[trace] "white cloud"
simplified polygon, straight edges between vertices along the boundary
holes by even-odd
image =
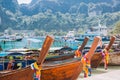
[[[18,4],[24,4],[22,3],[28,4],[33,0],[17,0],[18,2]]]

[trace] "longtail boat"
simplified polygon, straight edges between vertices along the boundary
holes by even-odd
[[[81,72],[83,68],[83,63],[82,63],[80,58],[73,58],[64,60],[57,61],[53,61],[46,63],[48,62],[43,63],[42,67],[43,67],[42,71],[41,72],[42,76],[41,74],[41,80],[76,80]],[[1,73],[0,74],[0,80],[33,80],[33,72],[34,74],[33,70],[31,70],[30,66],[27,67],[22,69],[10,71],[8,72],[9,71]],[[92,55],[93,53],[93,51],[95,51],[97,44],[98,46],[99,39],[100,38],[96,37],[89,52],[88,51],[87,55]],[[87,57],[89,56],[86,57],[91,58],[91,56]],[[47,49],[48,51],[49,46]],[[39,60],[38,60],[39,62],[41,61]]]
[[[44,70],[43,71],[41,78],[43,80],[76,80],[79,75],[81,72],[83,68],[83,64],[81,60],[79,59],[81,58],[70,58],[72,59],[67,59],[62,61],[71,61],[75,60],[75,62],[72,62],[68,63],[70,62],[65,63],[65,65],[63,65],[64,63],[60,61],[60,63],[58,63],[58,66],[52,65],[54,66],[50,65],[53,66],[47,70],[46,69]],[[91,59],[92,56],[94,52],[95,51],[98,44],[100,38],[99,37],[95,37],[95,38],[89,51],[86,55],[87,58],[90,59]],[[57,62],[56,60],[55,62]],[[76,65],[76,69],[75,67]],[[84,45],[85,47],[85,44]],[[54,69],[51,69],[52,68]]]
[[[74,58],[74,55],[75,55],[73,52],[72,53],[68,53],[68,54],[62,54],[62,55],[54,55],[50,57],[46,57],[45,62],[48,62],[48,61],[60,61],[60,60],[66,60],[66,59]],[[30,58],[26,60],[16,60],[16,63],[20,63],[21,62],[22,63],[22,68],[25,67],[26,65],[28,65],[36,61],[35,59],[37,59],[37,57],[35,59]],[[83,50],[89,39],[88,37],[85,37],[84,41],[83,42],[82,45],[79,48],[80,51],[82,52],[83,49]],[[7,69],[7,64],[8,64],[8,61],[4,61],[4,66],[3,66],[4,68],[2,68],[0,70],[3,70],[4,69],[4,70]],[[19,50],[16,49],[16,50],[11,50],[12,53],[12,52],[17,50],[18,52]],[[38,51],[37,54],[40,54],[38,53],[39,51]],[[25,51],[26,49],[24,49]],[[27,51],[29,50],[27,49]],[[1,64],[3,64],[2,62]],[[2,59],[5,60],[5,59]],[[23,49],[22,50],[23,50]],[[21,51],[21,50],[20,50]],[[15,52],[16,53],[16,52]],[[2,65],[1,65],[2,66]]]
[[[19,70],[10,70],[4,71],[1,73],[0,74],[0,80],[33,80],[33,71],[30,67],[25,67],[27,68],[23,68]],[[39,64],[41,66],[42,65],[44,60],[45,60],[45,58],[48,52],[50,47],[54,40],[52,37],[48,36],[47,36],[43,44],[42,49],[39,55],[39,57],[36,62],[38,66]],[[32,70],[26,71],[29,69],[30,69]],[[30,74],[28,74],[29,72],[30,71]],[[12,73],[12,77],[11,75]]]
[[[73,59],[69,60],[66,60],[58,62],[57,63],[52,61],[53,62],[46,63],[42,65],[43,68],[41,72],[42,76],[41,75],[41,80],[72,80],[77,79],[77,78],[82,70],[82,61],[81,63],[80,59]],[[5,71],[1,73],[0,74],[0,80],[33,80],[33,73],[34,73],[32,69],[29,67],[31,66],[17,70],[9,71]],[[42,50],[40,54],[43,52],[44,53],[48,51],[49,47],[52,42],[52,40],[47,40],[47,38],[42,48]],[[38,58],[38,62],[40,62],[42,62],[38,64],[40,64],[43,62],[43,58],[42,61],[41,60],[42,57],[41,56],[45,55],[44,54],[40,56],[40,60]],[[77,72],[77,74],[76,75],[72,74],[74,73]],[[46,49],[47,47],[47,51]]]
[[[59,55],[59,56],[50,57],[45,59],[45,61],[54,61],[63,60],[67,59],[74,58],[74,54],[75,55],[72,51],[72,53]],[[80,45],[78,49],[80,49],[78,50],[82,52],[82,51],[87,43],[89,39],[90,38],[86,37],[85,38],[81,46]]]
[[[120,66],[120,51],[116,52],[113,52],[109,53],[109,64],[107,65],[114,66]],[[100,65],[104,65],[103,61],[102,63],[101,61]]]
[[[103,57],[101,53],[102,52],[98,52],[96,53],[92,56],[91,63],[91,67],[93,68],[97,68],[101,62]],[[113,36],[112,35],[109,43],[107,47],[106,48],[108,52],[114,42],[115,41],[115,37]],[[110,55],[111,55],[111,54],[110,53]]]

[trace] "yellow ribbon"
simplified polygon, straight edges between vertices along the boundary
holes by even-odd
[[[85,75],[83,76],[88,77],[88,71],[89,73],[88,68],[89,66],[90,68],[90,62],[86,60],[85,56],[84,58],[83,56],[81,60],[83,64],[83,70],[85,74]]]
[[[81,57],[81,52],[78,50],[75,51],[75,56],[77,57]]]
[[[37,65],[36,61],[34,64],[35,71],[36,69],[36,77],[39,77],[41,74],[42,67]]]
[[[104,53],[105,57],[104,55],[105,63],[108,64],[109,60],[109,54],[107,50],[105,49],[104,48]]]

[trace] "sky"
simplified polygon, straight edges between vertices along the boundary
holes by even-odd
[[[28,4],[33,0],[16,0],[18,1],[18,5],[19,4],[25,3]]]

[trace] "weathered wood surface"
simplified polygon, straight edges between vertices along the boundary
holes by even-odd
[[[63,64],[63,62],[60,62],[64,65],[59,65],[59,64],[55,66],[51,66],[51,68],[46,69],[45,68],[42,72],[41,80],[76,80],[81,72],[82,70],[83,65],[82,65],[81,61],[74,61],[76,62],[67,63]]]
[[[109,60],[109,64],[107,65],[116,65],[120,66],[120,52],[115,52],[108,54],[110,55]]]
[[[111,52],[113,53],[109,53],[109,61],[108,65],[111,66],[120,66],[120,52]],[[99,64],[102,65],[104,64],[103,61]]]
[[[91,63],[91,67],[93,68],[97,68],[102,60],[102,54],[100,53],[96,53],[92,56]]]

